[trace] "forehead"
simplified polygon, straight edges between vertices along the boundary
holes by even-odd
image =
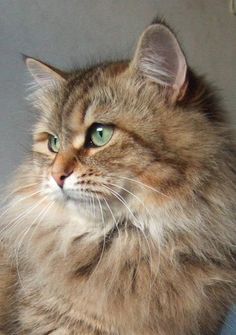
[[[61,127],[63,131],[77,136],[84,132],[93,122],[99,122],[99,120],[94,120],[95,117],[106,120],[107,116],[103,108],[108,102],[112,100],[112,89],[111,85],[114,78],[124,71],[127,65],[124,61],[119,63],[115,63],[97,66],[86,71],[77,72],[70,76],[67,83],[61,98],[60,108],[58,109],[58,113],[60,113]]]

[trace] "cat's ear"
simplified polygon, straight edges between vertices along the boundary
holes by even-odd
[[[25,56],[24,60],[27,67],[29,71],[38,85],[41,87],[45,88],[55,86],[55,85],[64,83],[66,80],[66,76],[62,71],[58,70],[53,67],[33,58]]]
[[[165,25],[159,24],[153,24],[145,30],[141,36],[131,65],[135,67],[143,75],[152,81],[162,86],[167,88],[168,93],[173,101],[181,100],[183,97],[187,87],[187,65],[185,57],[175,36]]]

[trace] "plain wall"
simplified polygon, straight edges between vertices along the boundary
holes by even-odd
[[[62,68],[69,68],[75,65],[82,66],[97,60],[125,58],[131,56],[139,35],[152,20],[155,15],[164,16],[177,33],[187,56],[190,65],[204,74],[218,86],[224,99],[224,103],[230,114],[232,125],[236,125],[236,96],[235,92],[236,82],[236,17],[231,14],[229,8],[229,0],[128,0],[0,0],[0,173],[2,184],[16,167],[31,144],[30,136],[31,124],[33,117],[25,99],[27,87],[26,83],[31,79],[26,73],[25,65],[22,60],[21,53],[35,57]]]

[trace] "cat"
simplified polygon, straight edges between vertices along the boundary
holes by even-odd
[[[225,114],[206,81],[191,70],[174,32],[164,23],[158,22],[148,25],[139,40],[132,60],[99,64],[91,68],[64,72],[33,58],[26,57],[25,62],[34,79],[34,90],[29,98],[37,111],[38,119],[33,130],[33,146],[25,161],[15,174],[15,178],[1,216],[1,264],[0,271],[1,331],[5,334],[34,335],[212,335],[219,330],[236,297],[235,243],[236,239],[236,160],[234,139],[225,119]]]

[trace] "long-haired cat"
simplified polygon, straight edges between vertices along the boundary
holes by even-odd
[[[173,32],[164,24],[156,23],[149,26],[140,37],[133,59],[128,62],[103,63],[92,68],[65,73],[32,58],[26,58],[26,63],[37,85],[30,98],[38,111],[38,120],[33,131],[34,141],[32,151],[18,171],[6,204],[2,211],[0,230],[2,250],[2,260],[0,269],[1,331],[5,334],[30,335],[205,335],[216,334],[236,297],[236,275],[235,252],[236,230],[236,155],[232,137],[224,119],[225,115],[215,100],[211,90],[202,78],[197,77],[188,67],[182,50]]]

